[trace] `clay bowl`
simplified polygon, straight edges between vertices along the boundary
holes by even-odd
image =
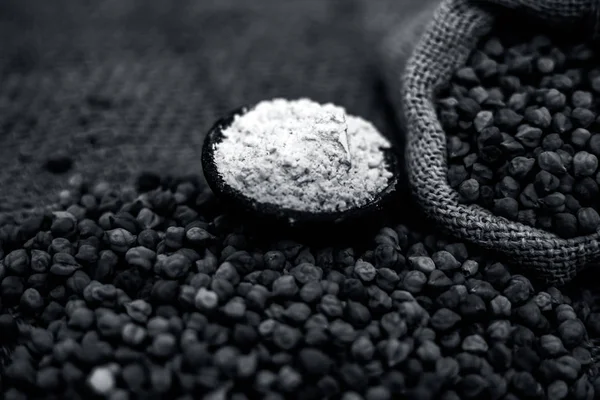
[[[397,196],[400,172],[399,157],[392,149],[385,149],[385,160],[393,174],[386,187],[369,202],[361,206],[337,212],[315,212],[298,210],[281,207],[276,204],[265,203],[259,202],[247,196],[242,192],[233,188],[224,181],[214,160],[214,153],[216,145],[224,139],[222,131],[231,124],[236,115],[241,115],[249,111],[252,107],[243,107],[235,110],[219,120],[213,125],[204,140],[201,160],[205,179],[220,203],[228,213],[232,213],[243,219],[245,223],[250,224],[263,231],[269,229],[285,230],[289,233],[307,238],[317,239],[326,236],[352,236],[359,232],[364,232],[379,223],[385,209]]]

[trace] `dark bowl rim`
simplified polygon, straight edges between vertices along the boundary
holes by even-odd
[[[375,195],[373,199],[361,206],[356,207],[341,211],[314,212],[281,207],[275,204],[260,202],[247,196],[226,183],[220,173],[214,159],[215,145],[225,138],[221,131],[231,124],[236,116],[244,114],[252,110],[253,106],[242,106],[231,111],[215,122],[208,132],[203,143],[201,162],[206,182],[217,197],[244,211],[263,217],[283,220],[292,225],[299,223],[335,223],[360,217],[377,210],[396,192],[400,174],[399,158],[392,147],[382,149],[387,166],[392,173],[385,188]]]

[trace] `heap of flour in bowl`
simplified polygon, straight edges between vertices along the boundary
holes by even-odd
[[[388,185],[392,173],[385,159],[383,149],[389,148],[390,144],[372,124],[359,117],[347,115],[343,108],[330,104],[322,105],[308,99],[289,100],[275,99],[261,102],[244,114],[236,116],[232,124],[223,130],[224,139],[216,145],[214,157],[218,169],[225,183],[256,201],[299,211],[324,212],[342,211],[368,203]]]

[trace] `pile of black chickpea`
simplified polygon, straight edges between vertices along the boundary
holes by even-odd
[[[448,183],[457,190],[462,202],[479,204],[508,219],[553,232],[562,237],[569,238],[595,233],[600,225],[600,173],[598,158],[600,154],[600,120],[598,100],[600,96],[600,56],[587,44],[564,43],[544,35],[526,35],[512,32],[485,38],[464,67],[456,71],[449,85],[438,94],[437,102],[440,120],[447,135]]]
[[[62,210],[31,217],[19,224],[3,223],[0,234],[4,246],[0,268],[1,330],[4,349],[10,349],[0,373],[3,399],[105,398],[110,399],[253,399],[481,399],[556,398],[591,399],[600,389],[589,338],[600,331],[600,314],[584,312],[556,287],[536,289],[526,277],[513,273],[508,266],[471,251],[465,245],[391,221],[361,247],[312,247],[274,235],[253,236],[221,210],[209,189],[193,180],[167,180],[147,174],[138,179],[139,193],[130,189],[115,189],[104,183],[87,186],[76,179],[71,190],[61,194]]]

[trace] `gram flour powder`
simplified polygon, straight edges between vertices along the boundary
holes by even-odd
[[[383,150],[391,145],[372,124],[358,117],[346,114],[344,108],[329,104],[322,105],[305,98],[296,100],[275,99],[261,102],[244,114],[236,116],[232,124],[223,130],[224,139],[216,145],[214,157],[219,172],[227,184],[260,203],[269,203],[298,211],[325,212],[342,211],[367,203],[386,187],[392,174],[385,163]]]

